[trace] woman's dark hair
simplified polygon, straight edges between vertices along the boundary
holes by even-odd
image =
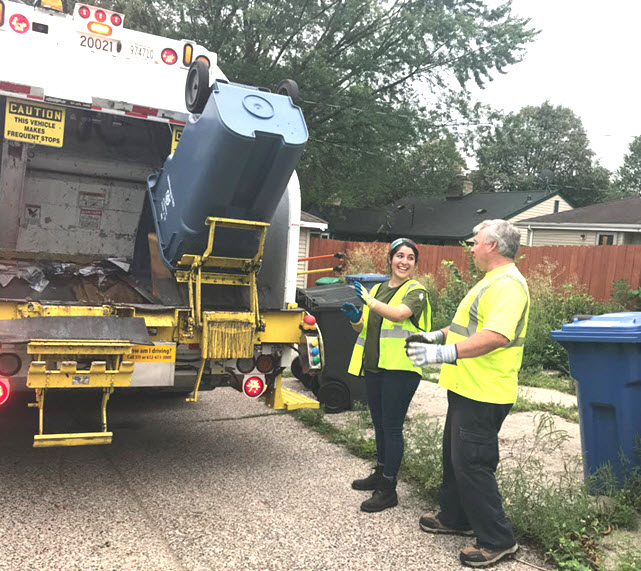
[[[415,255],[416,262],[418,262],[419,255],[417,246],[415,242],[410,239],[406,238],[398,238],[391,243],[390,247],[389,256],[389,260],[391,261],[396,252],[403,246],[406,246],[412,249]]]

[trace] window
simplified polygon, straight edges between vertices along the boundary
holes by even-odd
[[[555,200],[554,203],[554,213],[558,213],[559,211],[560,204],[560,200]]]
[[[614,243],[614,234],[599,234],[598,236],[597,245],[613,245]]]

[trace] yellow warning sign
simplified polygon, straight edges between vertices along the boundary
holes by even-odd
[[[183,127],[181,126],[172,126],[172,132],[171,153],[173,154],[180,139],[183,131]]]
[[[136,362],[175,362],[176,350],[176,346],[172,344],[170,345],[160,345],[150,346],[134,345],[130,354],[125,355],[124,360]]]
[[[6,107],[4,136],[8,139],[48,146],[62,147],[63,143],[65,119],[65,109],[44,104],[7,98]]]

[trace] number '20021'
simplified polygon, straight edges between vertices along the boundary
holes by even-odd
[[[113,52],[114,48],[115,42],[108,40],[81,35],[80,46],[98,50],[98,51]]]

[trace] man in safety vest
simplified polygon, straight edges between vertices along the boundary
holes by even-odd
[[[487,273],[468,293],[459,305],[451,325],[441,330],[410,335],[405,342],[407,355],[417,367],[443,362],[439,384],[448,390],[448,408],[443,438],[443,476],[439,514],[424,514],[420,520],[421,529],[427,532],[476,536],[477,544],[460,551],[460,562],[471,567],[485,567],[515,553],[519,549],[505,516],[495,474],[499,458],[498,433],[517,396],[517,375],[521,365],[530,301],[527,283],[514,264],[520,241],[520,233],[512,224],[504,220],[485,220],[476,227],[472,252],[477,269]]]

